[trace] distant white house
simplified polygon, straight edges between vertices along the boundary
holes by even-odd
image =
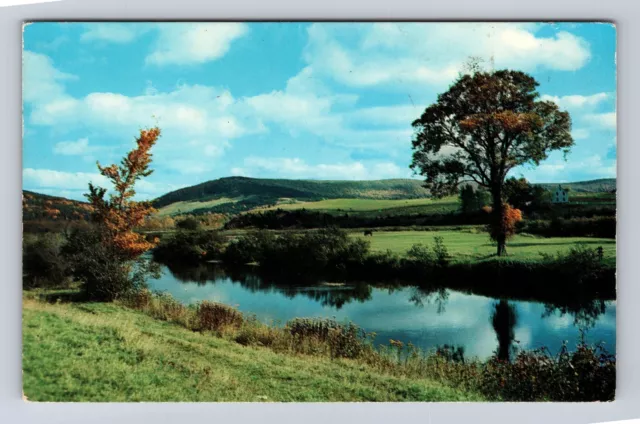
[[[559,185],[558,187],[553,194],[552,201],[552,203],[565,203],[569,202],[568,190],[564,189]]]

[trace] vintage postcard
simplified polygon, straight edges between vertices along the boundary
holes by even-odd
[[[374,22],[32,22],[23,28],[23,393],[29,401],[80,402],[265,402],[612,401],[616,390],[616,27],[610,23]]]

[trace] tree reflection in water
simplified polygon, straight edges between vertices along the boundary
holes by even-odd
[[[575,299],[569,303],[556,304],[550,303],[545,303],[545,311],[541,317],[546,318],[557,313],[561,316],[568,315],[573,316],[574,324],[581,332],[585,332],[594,327],[599,318],[606,312],[606,304],[604,300],[600,299]]]
[[[181,266],[166,264],[167,268],[178,281],[188,283],[196,283],[200,285],[213,284],[217,281],[228,281],[234,284],[239,284],[245,289],[253,293],[260,292],[277,292],[289,298],[293,298],[299,295],[307,297],[320,303],[324,306],[334,307],[339,310],[346,304],[355,301],[363,303],[371,299],[372,287],[367,283],[350,283],[346,285],[322,285],[322,281],[310,279],[300,279],[305,281],[299,281],[293,282],[280,276],[273,278],[263,275],[259,275],[248,268],[226,269],[216,264],[200,264],[196,266]]]
[[[441,314],[445,312],[445,308],[449,297],[449,290],[441,287],[437,288],[433,287],[429,288],[413,287],[410,301],[417,306],[423,307],[426,304],[432,304],[436,305],[437,313]]]
[[[496,354],[499,359],[508,361],[510,358],[514,340],[514,329],[517,319],[516,308],[506,300],[500,300],[498,303],[494,304],[494,310],[491,316],[491,321],[497,337],[498,343],[498,348]]]

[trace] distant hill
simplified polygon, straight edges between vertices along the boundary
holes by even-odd
[[[210,181],[193,186],[184,188],[166,194],[154,200],[154,207],[161,208],[179,202],[187,203],[198,202],[205,208],[221,211],[233,207],[234,210],[245,210],[253,207],[271,205],[276,203],[282,199],[291,199],[308,201],[328,199],[347,198],[374,199],[405,199],[424,198],[429,196],[429,192],[422,187],[422,182],[418,180],[404,179],[375,180],[371,181],[329,181],[307,180],[261,179],[242,177],[229,177]],[[193,205],[185,207],[193,211]]]
[[[571,192],[586,193],[591,193],[610,192],[616,189],[616,178],[609,178],[607,179],[600,179],[588,181],[565,183],[544,183],[536,184],[550,190],[555,190],[559,184],[564,188],[569,188]]]
[[[88,203],[23,190],[23,198],[22,202],[23,216],[23,230],[26,232],[59,231],[70,226],[86,225],[90,218],[91,208]]]
[[[173,191],[156,199],[153,204],[164,215],[173,215],[183,213],[201,213],[205,212],[236,213],[260,207],[272,207],[283,203],[300,201],[305,202],[332,199],[376,199],[393,200],[429,198],[429,192],[422,185],[422,180],[404,179],[372,180],[364,181],[340,181],[265,179],[242,177],[226,177]],[[603,179],[599,180],[561,184],[576,192],[608,192],[615,189],[616,179]],[[557,188],[557,183],[539,184],[548,189]]]

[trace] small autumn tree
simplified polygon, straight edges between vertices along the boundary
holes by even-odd
[[[142,286],[147,275],[153,271],[149,262],[141,259],[141,255],[155,246],[158,240],[150,241],[135,231],[154,210],[150,202],[133,200],[136,182],[152,173],[149,167],[152,156],[150,152],[160,135],[160,131],[157,127],[141,131],[136,141],[136,147],[123,158],[120,165],[101,166],[98,162],[99,172],[113,184],[113,192],[106,199],[107,189],[89,184],[89,192],[86,196],[92,208],[92,219],[96,226],[96,231],[86,234],[75,232],[71,235],[65,248],[67,253],[72,259],[75,276],[83,282],[86,295],[95,300],[112,300]]]
[[[459,77],[449,89],[438,96],[437,102],[426,108],[423,114],[413,122],[414,129],[412,170],[426,177],[425,185],[436,198],[456,193],[460,184],[465,181],[474,182],[488,190],[492,196],[493,223],[496,229],[497,255],[506,254],[506,234],[499,232],[503,220],[504,182],[509,172],[516,167],[525,164],[539,164],[551,151],[562,150],[566,154],[573,143],[571,135],[571,120],[568,112],[560,111],[556,103],[539,100],[538,84],[534,78],[523,72],[508,70],[485,72],[473,68],[470,73]]]
[[[517,223],[522,220],[522,214],[520,210],[512,207],[506,203],[502,203],[502,212],[500,215],[502,218],[498,225],[492,223],[489,228],[491,238],[495,241],[502,239],[507,240],[515,235]]]

